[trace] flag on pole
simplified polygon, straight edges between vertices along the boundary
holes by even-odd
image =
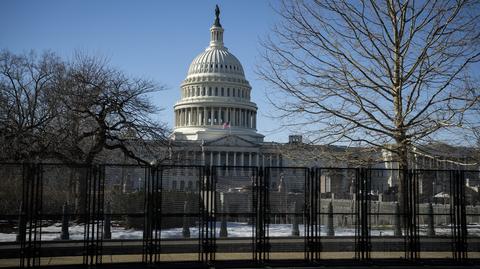
[[[223,125],[223,129],[225,129],[230,128],[230,124],[229,121],[226,121]]]

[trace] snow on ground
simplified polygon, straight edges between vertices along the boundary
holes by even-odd
[[[228,237],[252,237],[254,233],[253,226],[247,223],[237,222],[228,222],[227,227]],[[111,229],[112,239],[126,239],[124,240],[142,239],[144,231],[135,229],[127,229],[115,223]],[[269,237],[282,237],[291,236],[292,230],[292,224],[269,224]],[[60,240],[61,227],[61,223],[57,223],[42,228],[42,234],[41,239],[45,241],[56,240]],[[82,240],[84,237],[84,226],[74,224],[69,227],[70,240]],[[161,238],[183,238],[182,233],[182,227],[177,228],[166,229],[161,231]],[[391,227],[375,228],[371,230],[371,236],[393,236],[393,231]],[[355,236],[355,228],[335,227],[335,236]],[[16,233],[0,233],[0,242],[11,242],[16,240]],[[472,224],[467,226],[470,236],[480,236],[480,224]],[[452,234],[449,226],[435,227],[436,235],[444,236]],[[199,234],[199,227],[190,227],[190,238],[198,238]],[[320,236],[326,236],[326,226],[320,225]],[[420,235],[426,235],[427,230],[425,224],[420,227]],[[304,225],[300,223],[299,228],[300,235],[303,236],[305,233]],[[219,237],[220,229],[220,222],[216,222],[216,236]]]

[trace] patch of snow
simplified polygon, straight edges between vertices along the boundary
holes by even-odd
[[[227,222],[227,229],[228,237],[252,237],[254,234],[254,226],[245,222]],[[127,229],[115,222],[111,228],[112,239],[137,240],[143,238],[143,231],[136,229]],[[59,240],[61,232],[61,223],[56,223],[41,228],[42,232],[41,239],[44,241]],[[287,237],[292,235],[292,224],[270,224],[268,233],[270,237]],[[82,240],[84,237],[84,225],[72,224],[69,228],[70,240]],[[170,239],[183,238],[182,233],[182,227],[167,229],[160,231],[161,238]],[[394,232],[392,227],[386,227],[384,228],[375,228],[370,231],[372,236],[393,236]],[[356,231],[355,228],[335,227],[335,236],[354,236]],[[447,236],[451,235],[451,226],[443,226],[441,227],[435,227],[435,233],[439,236]],[[480,236],[480,224],[474,223],[468,225],[469,236]],[[16,240],[16,233],[0,233],[0,242],[12,242]],[[199,227],[190,227],[190,238],[199,238]],[[423,236],[427,234],[427,226],[422,224],[419,228],[420,235]],[[299,224],[299,230],[300,236],[305,236],[305,228],[303,224]],[[215,231],[217,238],[219,237],[221,223],[217,221]],[[322,224],[319,228],[321,236],[326,236],[326,227]]]

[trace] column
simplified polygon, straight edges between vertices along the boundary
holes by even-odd
[[[239,109],[239,126],[243,127],[243,109]]]
[[[220,151],[218,152],[217,165],[220,166],[221,164],[221,152]]]
[[[214,118],[213,120],[214,115],[213,111],[213,107],[210,107],[210,116],[211,120],[210,125],[213,125],[214,123]]]
[[[194,125],[195,123],[195,109],[196,108],[192,107],[188,110],[190,110],[190,125]]]
[[[198,108],[194,107],[192,109],[192,125],[198,125],[196,124],[197,116],[197,109]]]
[[[179,111],[175,110],[175,126],[178,126],[178,112]]]
[[[210,165],[213,165],[213,151],[211,151],[210,154]]]
[[[221,124],[223,124],[223,116],[222,118],[223,107],[219,107],[218,116],[219,120],[218,121],[219,126]]]
[[[237,152],[233,152],[233,166],[234,166],[238,165],[236,163],[237,156],[236,155]],[[235,168],[232,170],[235,172],[233,172],[236,176],[237,170],[236,168]]]
[[[185,107],[183,110],[183,115],[184,121],[183,125],[186,126],[187,124],[187,110]]]
[[[180,109],[176,112],[178,112],[178,122],[179,126],[182,126],[182,110]]]
[[[252,153],[250,153],[252,152],[248,153],[249,158],[249,162],[248,162],[250,167],[251,165],[252,167]]]
[[[178,126],[181,126],[181,111],[179,110],[177,110],[177,122]]]
[[[259,165],[259,153],[257,153],[259,152],[255,153],[256,163],[257,168]]]
[[[276,156],[276,166],[279,167],[280,165],[280,156],[278,153]]]
[[[203,107],[202,123],[202,125],[207,125],[206,109],[206,107]]]
[[[241,152],[241,165],[244,166],[245,166],[244,157],[244,152]]]
[[[195,110],[195,125],[198,125],[196,126],[200,125],[199,122],[199,107],[196,107]]]
[[[243,113],[244,117],[244,126],[245,128],[248,127],[247,120],[248,120],[247,115],[247,110],[245,109]]]

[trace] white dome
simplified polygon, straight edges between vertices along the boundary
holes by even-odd
[[[203,73],[220,73],[233,74],[240,75],[244,77],[244,73],[243,68],[239,60],[224,47],[210,47],[196,57],[194,59],[190,65],[188,72],[188,75]]]
[[[184,140],[211,141],[225,136],[234,135],[253,142],[263,142],[263,135],[256,133],[256,126],[257,106],[250,98],[252,89],[245,77],[243,68],[239,60],[223,45],[223,29],[220,23],[217,11],[214,24],[210,29],[210,45],[206,50],[195,57],[190,65],[187,76],[181,86],[181,99],[174,105],[175,115],[175,126],[172,138],[176,140]]]

